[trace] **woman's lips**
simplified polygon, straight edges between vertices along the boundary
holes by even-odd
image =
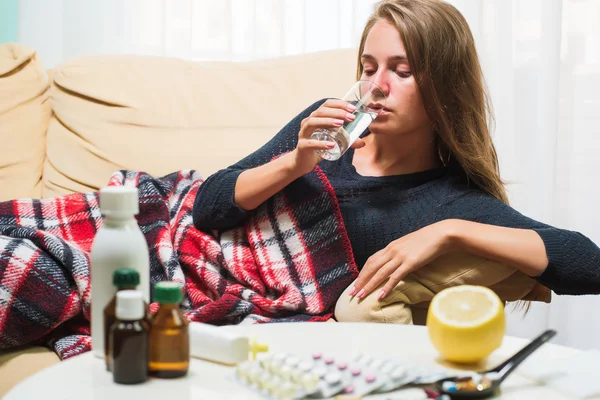
[[[382,107],[382,104],[372,103],[368,105],[368,107],[379,115],[386,115],[392,112],[391,110],[385,107]]]

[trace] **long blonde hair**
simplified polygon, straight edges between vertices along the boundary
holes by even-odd
[[[468,180],[476,186],[502,202],[508,203],[505,187],[500,177],[497,154],[490,133],[493,115],[473,37],[467,22],[455,7],[441,0],[382,0],[376,7],[363,32],[359,48],[357,78],[361,77],[363,70],[360,60],[368,33],[376,22],[383,19],[395,26],[404,44],[411,70],[416,80],[428,115],[437,134],[438,152],[443,163],[451,167],[459,168]]]

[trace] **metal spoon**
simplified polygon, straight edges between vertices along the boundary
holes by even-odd
[[[442,394],[446,394],[452,399],[466,399],[464,398],[476,399],[485,398],[493,395],[500,385],[506,378],[510,374],[529,356],[542,345],[556,335],[556,331],[552,330],[547,330],[514,355],[501,364],[494,368],[485,372],[478,374],[480,379],[469,377],[461,377],[445,378],[436,382],[437,390]]]

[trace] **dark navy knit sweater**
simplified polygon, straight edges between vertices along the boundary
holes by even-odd
[[[355,151],[351,149],[336,162],[322,161],[318,164],[328,177],[336,193],[347,232],[350,240],[357,265],[361,268],[370,256],[394,240],[433,223],[447,219],[461,219],[500,226],[535,230],[541,237],[545,245],[549,263],[545,271],[535,279],[559,294],[581,294],[600,293],[600,248],[580,233],[555,228],[528,218],[510,207],[481,191],[471,187],[456,173],[444,168],[403,175],[380,177],[368,177],[359,175],[351,162]],[[234,202],[234,189],[239,174],[245,170],[265,164],[275,156],[292,150],[296,147],[301,121],[321,104],[323,100],[312,105],[291,121],[272,139],[260,149],[237,163],[210,176],[200,187],[193,210],[194,225],[201,230],[225,230],[240,225],[252,213],[239,208]]]

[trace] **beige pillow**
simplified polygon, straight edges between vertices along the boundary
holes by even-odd
[[[465,284],[489,287],[505,302],[524,300],[550,302],[551,292],[532,278],[513,268],[498,262],[466,253],[458,252],[442,256],[408,276],[394,288],[392,292],[381,301],[377,299],[379,288],[361,300],[348,294],[354,283],[349,286],[339,298],[335,308],[335,318],[340,322],[374,322],[424,325],[429,304],[435,295],[445,288]]]
[[[136,169],[158,176],[182,169],[195,169],[205,176],[236,162],[265,143],[294,116],[320,98],[344,95],[354,80],[357,50],[337,50],[271,60],[239,63],[231,62],[192,62],[173,58],[140,56],[100,56],[79,58],[60,65],[54,70],[54,84],[51,96],[55,115],[48,131],[48,146],[44,177],[44,197],[76,191],[94,190],[106,184],[112,172],[118,169]]]
[[[47,73],[39,60],[35,51],[16,44],[7,43],[0,46],[0,201],[24,197],[40,198],[42,191],[41,179],[45,152],[46,132],[51,112],[48,89],[49,85]]]

